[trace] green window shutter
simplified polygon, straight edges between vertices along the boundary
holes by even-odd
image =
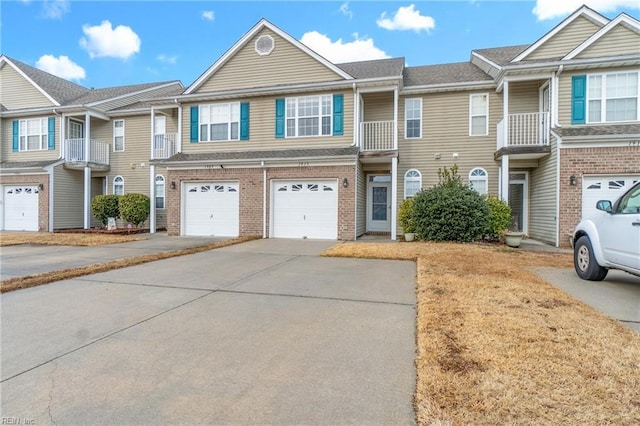
[[[198,137],[199,125],[199,106],[190,106],[190,143],[198,143],[199,135]]]
[[[249,102],[244,102],[240,104],[240,140],[249,140],[249,115],[250,109]]]
[[[586,124],[586,75],[572,76],[572,91],[571,114],[571,124]]]
[[[276,117],[275,134],[275,138],[285,138],[285,98],[280,98],[275,100]]]
[[[15,119],[12,123],[13,128],[12,151],[14,152],[18,152],[19,150],[19,121]]]
[[[339,136],[343,135],[343,115],[344,117],[343,109],[344,99],[342,94],[333,94],[333,136]]]
[[[48,120],[48,149],[50,150],[54,150],[55,148],[55,117],[49,117]]]

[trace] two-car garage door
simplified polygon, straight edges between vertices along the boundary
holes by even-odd
[[[618,176],[612,175],[610,176],[583,176],[583,182],[582,205],[582,217],[587,217],[597,212],[596,205],[597,201],[602,200],[608,200],[614,203],[628,189],[634,184],[640,180],[640,176]]]
[[[3,186],[3,206],[0,206],[3,210],[2,212],[3,220],[3,229],[15,231],[38,231],[38,203],[39,191],[37,186],[26,186],[19,185],[15,186]]]
[[[273,226],[272,237],[280,238],[337,239],[338,195],[338,186],[336,180],[316,180],[310,181],[297,180],[293,181],[275,181],[272,186]]]

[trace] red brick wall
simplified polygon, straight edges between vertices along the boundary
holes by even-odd
[[[4,176],[0,176],[0,184],[5,185],[30,185],[30,186],[42,184],[44,189],[39,190],[38,203],[38,230],[41,232],[48,232],[49,228],[49,174],[41,174],[39,175]]]
[[[627,147],[588,148],[565,148],[560,150],[560,246],[569,246],[568,236],[580,220],[582,211],[582,175],[605,174],[640,174],[640,146],[629,146]],[[570,186],[570,178],[573,174],[576,178],[576,186]]]
[[[259,168],[249,169],[228,168],[222,169],[180,170],[170,170],[167,174],[167,231],[169,235],[180,235],[180,228],[181,182],[198,181],[237,180],[240,187],[239,191],[240,217],[239,225],[241,236],[263,235],[263,169]],[[267,214],[266,218],[267,226],[267,236],[269,235],[270,211],[270,196],[271,179],[320,179],[329,178],[338,180],[338,240],[353,240],[355,231],[355,195],[354,166],[310,166],[308,167],[287,167],[267,168]],[[348,179],[349,185],[346,189],[342,184],[344,178]],[[176,190],[171,190],[171,182],[176,182]]]

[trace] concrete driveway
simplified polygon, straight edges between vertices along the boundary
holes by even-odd
[[[153,424],[184,423],[217,424],[414,424],[412,401],[415,384],[414,356],[415,352],[415,266],[413,262],[323,258],[316,255],[336,242],[301,240],[257,240],[248,243],[84,277],[2,295],[1,325],[2,329],[1,413],[4,418],[12,417],[37,424]]]
[[[573,269],[539,268],[535,272],[543,279],[586,304],[591,306],[630,327],[640,332],[640,277],[615,270],[610,270],[604,281],[597,282],[583,280],[579,278]]]

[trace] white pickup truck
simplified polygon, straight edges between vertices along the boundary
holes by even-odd
[[[591,217],[583,218],[574,231],[572,241],[574,252],[574,267],[579,277],[586,280],[599,281],[605,278],[609,269],[619,269],[640,276],[640,182],[632,187],[613,204],[607,200],[598,201],[596,207],[600,211]]]

